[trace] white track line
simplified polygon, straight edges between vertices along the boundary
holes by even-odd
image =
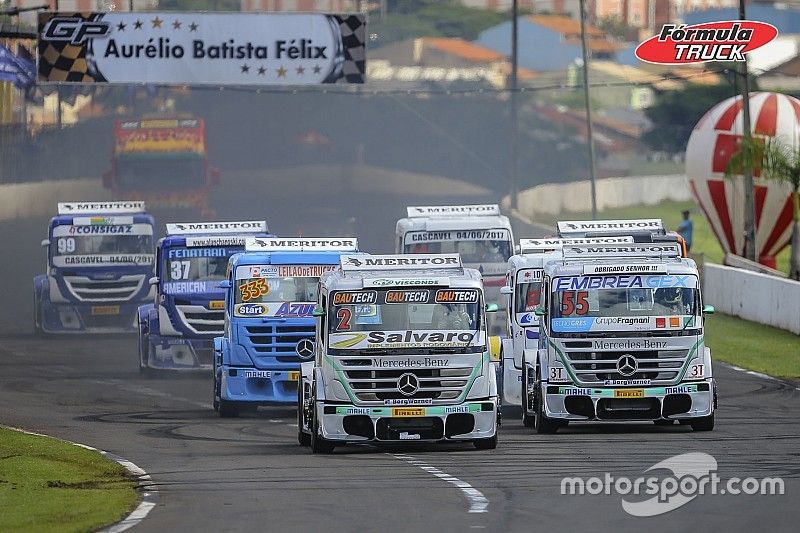
[[[752,376],[771,381],[773,381],[794,386],[795,390],[800,391],[800,387],[795,386],[795,385],[772,376],[762,373],[750,370],[734,365],[727,363],[722,362],[721,365],[736,371],[744,373]]]
[[[151,478],[147,472],[132,462],[117,455],[84,444],[66,440],[30,431],[20,428],[8,426],[0,426],[9,429],[36,436],[45,437],[61,441],[78,447],[97,452],[116,462],[125,468],[131,476],[135,479],[142,498],[138,506],[127,516],[119,522],[100,531],[107,533],[119,533],[139,524],[157,504],[158,492],[154,486]]]
[[[466,497],[470,505],[468,513],[484,513],[488,512],[489,501],[483,494],[468,483],[442,471],[439,469],[415,458],[404,454],[390,454],[395,458],[417,467],[430,474],[459,488]]]

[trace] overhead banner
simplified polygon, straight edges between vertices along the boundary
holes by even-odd
[[[102,13],[48,13],[39,13],[38,72],[40,82],[201,84],[230,85],[305,85],[339,83],[364,83],[366,23],[364,15],[305,14],[301,13],[180,13],[176,12]]]

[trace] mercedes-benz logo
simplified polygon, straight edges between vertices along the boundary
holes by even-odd
[[[617,369],[619,373],[623,376],[627,377],[631,376],[637,372],[638,368],[638,362],[633,356],[629,354],[625,354],[618,359],[617,364]]]
[[[299,357],[304,360],[308,360],[313,356],[314,350],[314,343],[309,339],[306,338],[299,341],[296,346],[296,352]]]
[[[413,374],[409,373],[405,373],[398,378],[397,387],[401,394],[406,396],[410,396],[417,392],[419,388],[419,381],[417,377]]]

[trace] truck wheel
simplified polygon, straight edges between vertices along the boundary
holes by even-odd
[[[540,372],[537,368],[537,382],[535,388],[536,411],[535,424],[535,429],[538,434],[555,434],[559,426],[559,421],[547,417],[544,413],[544,399],[541,394],[541,379]]]
[[[319,436],[319,425],[317,420],[316,409],[314,409],[312,416],[312,425],[310,439],[310,446],[313,454],[329,454],[333,452],[335,445],[329,441]]]
[[[138,338],[139,356],[139,372],[151,376],[150,370],[148,366],[149,352],[148,348],[149,342],[149,338],[146,337],[144,343],[141,334]]]
[[[304,410],[302,394],[302,381],[298,387],[297,415],[298,437],[298,443],[302,446],[309,446],[311,442],[311,436],[303,431],[303,424]]]
[[[219,391],[219,387],[217,386],[216,371],[212,380],[212,405],[215,412],[219,412],[219,400],[220,396]]]
[[[530,428],[535,427],[535,417],[528,414],[529,398],[528,400],[527,373],[525,364],[523,361],[523,367],[522,371],[523,375],[521,396],[522,404],[522,422],[524,427]]]
[[[475,448],[481,450],[491,450],[497,448],[498,438],[496,433],[493,437],[481,439],[477,439],[473,441]]]
[[[694,419],[689,422],[694,432],[695,431],[712,431],[714,428],[714,415],[713,413],[710,415],[705,417]]]

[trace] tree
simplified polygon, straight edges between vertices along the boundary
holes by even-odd
[[[791,146],[774,137],[760,137],[750,136],[742,139],[738,149],[732,156],[726,168],[726,177],[741,174],[741,169],[748,167],[760,172],[761,178],[789,184],[792,189],[791,197],[792,201],[793,222],[791,242],[790,278],[800,281],[800,146]]]

